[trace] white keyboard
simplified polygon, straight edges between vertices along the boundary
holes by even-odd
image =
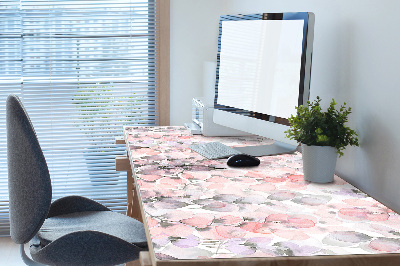
[[[192,144],[189,148],[205,157],[209,159],[213,159],[226,158],[232,155],[238,154],[242,154],[242,153],[223,144],[219,142],[210,142],[208,143]]]

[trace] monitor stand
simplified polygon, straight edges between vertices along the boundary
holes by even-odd
[[[267,156],[285,154],[289,154],[293,153],[297,150],[298,146],[296,146],[277,141],[276,141],[272,144],[266,145],[250,146],[238,147],[234,147],[234,149],[245,154],[247,154],[253,156]]]

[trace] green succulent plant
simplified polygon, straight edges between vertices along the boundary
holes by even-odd
[[[337,104],[333,98],[326,112],[322,111],[320,104],[321,100],[318,96],[315,101],[312,102],[308,101],[308,106],[303,105],[296,108],[298,114],[289,118],[290,128],[286,132],[286,137],[307,145],[322,146],[331,146],[336,148],[340,158],[343,154],[343,150],[349,145],[354,146],[359,146],[358,137],[357,133],[345,125],[348,121],[348,116],[351,112],[351,108],[346,106],[345,102],[337,111],[335,107]]]

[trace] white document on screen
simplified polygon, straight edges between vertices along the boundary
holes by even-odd
[[[298,104],[303,35],[304,20],[249,20],[247,21],[222,21],[222,27],[218,95],[217,103],[223,105],[274,116],[286,118],[295,113],[295,108]]]

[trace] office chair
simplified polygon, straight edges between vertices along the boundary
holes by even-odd
[[[13,241],[20,245],[21,254],[22,258],[27,265],[114,265],[137,259],[140,251],[147,250],[147,245],[144,227],[142,223],[134,219],[112,211],[106,207],[90,199],[78,196],[68,196],[57,200],[51,203],[52,195],[52,188],[48,168],[34,129],[22,103],[16,95],[9,95],[6,103],[8,173],[9,191],[10,233]],[[30,241],[30,252],[34,262],[25,253],[23,245]]]

